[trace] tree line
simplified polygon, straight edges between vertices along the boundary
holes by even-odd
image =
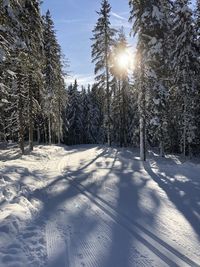
[[[41,16],[40,9],[40,1],[34,0],[17,1],[13,0],[1,0],[0,9],[0,130],[1,140],[12,140],[18,142],[22,153],[24,153],[24,141],[29,140],[29,149],[33,151],[33,141],[50,143],[55,142],[59,143],[62,138],[63,116],[63,111],[66,105],[67,96],[65,88],[64,78],[63,63],[61,49],[56,38],[53,22],[49,10],[45,16]]]
[[[137,49],[135,57],[136,64],[132,74],[125,72],[118,73],[114,71],[110,56],[117,47],[126,47],[127,43],[123,32],[118,32],[119,39],[115,38],[116,32],[112,27],[110,20],[111,6],[107,0],[103,0],[100,11],[98,12],[99,18],[93,31],[92,59],[95,64],[96,86],[104,92],[104,114],[103,118],[108,144],[112,142],[122,145],[132,144],[140,146],[140,155],[142,160],[146,160],[146,150],[148,146],[159,147],[160,155],[164,156],[164,152],[181,153],[185,156],[200,153],[200,140],[199,136],[200,128],[199,112],[200,102],[200,39],[199,30],[200,0],[196,1],[194,10],[190,8],[191,3],[187,0],[158,0],[141,1],[129,0],[130,12],[130,22],[132,26],[132,33],[137,39]],[[117,121],[116,109],[120,117]],[[131,112],[127,111],[131,104]]]
[[[75,144],[88,143],[105,143],[123,146],[140,146],[141,159],[145,160],[147,146],[159,147],[161,157],[166,152],[190,155],[200,152],[200,90],[199,86],[200,34],[200,2],[197,0],[194,10],[190,8],[190,1],[186,0],[154,0],[142,1],[130,0],[130,23],[132,27],[132,35],[137,41],[136,54],[128,57],[134,57],[135,69],[129,69],[127,65],[122,69],[117,62],[119,55],[130,48],[123,29],[117,30],[112,26],[110,18],[111,12],[111,7],[108,0],[102,0],[97,20],[92,33],[91,57],[94,64],[95,83],[87,88],[79,87],[77,81],[67,87],[65,83],[65,66],[62,56],[61,49],[56,37],[53,21],[49,11],[42,17],[40,10],[40,1],[34,0],[15,1],[11,0],[1,0],[0,7],[0,139],[17,141],[24,154],[24,141],[29,141],[29,149],[32,150],[34,142]]]

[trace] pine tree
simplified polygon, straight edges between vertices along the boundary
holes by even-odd
[[[196,104],[196,108],[195,113],[197,130],[196,128],[196,145],[198,145],[198,148],[196,148],[196,151],[193,151],[197,153],[197,152],[200,147],[200,138],[198,132],[199,134],[200,128],[200,1],[198,0],[196,0],[195,19],[195,41],[197,49],[197,55],[198,63],[196,66],[196,77],[197,87]]]
[[[28,117],[29,139],[29,148],[31,152],[33,149],[33,143],[34,121],[34,111],[35,107],[34,103],[37,101],[36,96],[39,94],[35,91],[39,90],[39,87],[42,86],[42,63],[41,59],[43,55],[43,47],[42,20],[40,12],[39,4],[37,0],[32,1],[26,0],[24,9],[26,17],[24,18],[26,26],[26,30],[24,38],[25,38],[25,42],[27,47],[28,59],[27,65],[28,73]]]
[[[88,122],[89,108],[89,95],[88,91],[90,91],[89,87],[87,93],[86,90],[83,86],[82,88],[81,95],[82,111],[80,115],[81,115],[82,126],[81,133],[82,138],[82,143],[86,143],[85,144],[89,142],[88,135],[88,128],[89,120]]]
[[[78,85],[76,80],[75,80],[74,84],[69,86],[68,89],[68,98],[67,113],[66,111],[67,116],[68,128],[67,139],[67,143],[71,145],[81,144],[82,140],[82,131],[83,127],[82,120],[82,104],[80,92],[78,90]]]
[[[43,103],[44,111],[48,119],[48,126],[49,142],[51,145],[53,136],[52,135],[56,136],[59,144],[62,133],[62,116],[66,99],[65,88],[63,77],[61,57],[61,50],[56,38],[54,27],[54,24],[51,18],[50,12],[48,10],[44,19],[44,42],[45,64],[44,74],[45,76],[45,87],[43,95]],[[45,94],[47,97],[46,99]]]
[[[168,92],[165,81],[166,77],[165,47],[166,39],[165,33],[167,26],[166,6],[168,1],[163,0],[157,1],[150,0],[145,2],[129,1],[131,9],[130,21],[133,21],[133,31],[138,34],[138,46],[137,46],[139,58],[138,59],[138,87],[140,92],[138,100],[139,100],[140,122],[140,137],[141,159],[145,160],[146,121],[147,116],[146,112],[147,98],[147,94],[151,113],[149,115],[151,119],[151,123],[154,127],[154,132],[156,129],[156,135],[160,145],[160,153],[163,157],[164,139],[166,124],[166,99]]]
[[[9,98],[10,106],[6,107],[7,117],[5,128],[10,128],[10,132],[13,132],[13,128],[18,128],[19,142],[22,153],[24,153],[24,146],[23,141],[25,133],[25,126],[27,125],[29,129],[29,147],[31,151],[33,148],[33,121],[34,99],[35,91],[37,87],[36,84],[39,76],[41,77],[39,69],[42,41],[41,34],[42,36],[41,18],[38,1],[33,1],[28,0],[24,1],[3,1],[1,10],[2,14],[1,29],[1,38],[6,47],[4,45],[5,63],[3,67],[4,71],[4,75],[7,85],[7,97]],[[26,118],[26,114],[28,114],[28,121]]]
[[[15,1],[13,0],[2,0],[0,4],[0,85],[1,89],[0,94],[0,109],[2,109],[0,116],[0,136],[5,139],[9,138],[16,140],[16,135],[18,135],[18,140],[22,153],[24,153],[24,137],[29,135],[29,149],[33,150],[33,141],[35,134],[35,129],[37,128],[38,141],[40,138],[41,125],[44,125],[44,135],[47,135],[45,126],[48,114],[51,115],[50,127],[49,134],[53,133],[53,138],[59,142],[62,138],[62,119],[66,96],[61,59],[61,49],[57,42],[53,27],[53,23],[49,13],[49,18],[48,22],[43,22],[40,12],[40,1],[36,0]],[[48,86],[48,80],[47,76],[51,78],[52,86]],[[50,96],[51,100],[46,99],[46,95]],[[43,39],[43,32],[46,39]]]
[[[90,92],[90,89],[88,92],[89,105],[88,118],[88,134],[87,132],[89,142],[92,143],[102,143],[104,139],[104,130],[102,126],[103,125],[102,122],[103,117],[102,114],[102,103],[101,98],[102,100],[101,94],[99,94],[99,91],[97,86],[93,85]]]
[[[110,21],[110,17],[111,7],[107,0],[103,0],[101,4],[101,8],[99,12],[96,13],[100,16],[99,17],[95,27],[93,31],[93,35],[92,42],[93,40],[92,51],[92,62],[95,63],[95,70],[96,80],[100,88],[105,91],[106,101],[105,103],[106,105],[104,120],[106,126],[107,132],[107,140],[109,147],[111,144],[111,125],[110,102],[110,80],[109,60],[112,46],[114,45],[114,40],[115,30],[111,26]]]
[[[128,120],[128,108],[131,103],[129,101],[129,77],[128,73],[129,67],[129,61],[128,44],[125,35],[123,26],[119,32],[119,36],[113,49],[112,56],[112,72],[116,80],[113,84],[113,92],[114,90],[113,99],[113,111],[112,115],[113,119],[113,134],[115,134],[117,143],[120,143],[120,146],[127,146],[128,124],[127,126]],[[120,59],[121,58],[128,62],[121,63]]]
[[[179,128],[181,139],[182,151],[185,157],[187,153],[191,154],[191,147],[194,142],[195,136],[196,127],[195,122],[195,104],[197,84],[196,73],[196,69],[198,65],[197,61],[198,57],[195,41],[195,33],[193,17],[192,11],[189,7],[189,1],[187,0],[182,1],[176,0],[174,4],[175,11],[176,17],[175,15],[173,30],[174,42],[174,48],[173,46],[174,53],[172,54],[173,58],[173,67],[175,75],[175,84],[177,88],[177,98],[179,98],[179,102],[181,107],[180,114],[180,128]]]
[[[17,14],[22,8],[21,3],[12,1],[11,2],[5,1],[1,1],[0,4],[0,104],[1,108],[0,117],[0,128],[1,136],[6,140],[7,119],[5,109],[7,106],[9,95],[9,83],[11,83],[12,77],[16,74],[12,72],[11,55],[14,51],[18,43],[19,45],[21,42],[19,31],[20,22],[18,16],[17,18]]]
[[[20,1],[2,1],[1,4],[1,26],[1,38],[4,50],[3,55],[4,53],[2,68],[2,77],[6,85],[7,90],[6,94],[10,102],[10,108],[6,107],[7,118],[5,119],[4,129],[8,129],[9,126],[11,126],[11,132],[15,125],[18,133],[18,140],[20,148],[22,153],[24,153],[24,131],[25,125],[24,114],[24,110],[27,102],[24,101],[26,96],[25,81],[25,69],[22,67],[26,61],[27,54],[25,40],[26,26],[23,20],[23,18],[20,14],[24,14],[24,2]],[[13,125],[13,119],[17,123]],[[11,111],[12,113],[8,112]]]
[[[196,0],[196,4],[195,15],[195,20],[196,24],[195,22],[196,27],[194,28],[196,28],[196,32],[198,43],[199,46],[200,38],[200,0]]]
[[[87,135],[93,140],[92,143],[101,143],[105,142],[105,133],[106,133],[103,122],[104,116],[104,110],[103,106],[104,102],[103,102],[105,98],[104,99],[105,94],[104,93],[97,85],[98,84],[94,84],[91,89],[91,92],[89,92],[89,115],[91,119],[89,119],[89,123],[88,130],[89,131],[91,132]]]

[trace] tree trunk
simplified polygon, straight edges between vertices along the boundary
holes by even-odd
[[[60,101],[60,97],[59,99],[59,107],[58,122],[58,131],[57,135],[58,141],[58,145],[60,145],[61,133],[61,111],[60,104],[61,106]]]
[[[146,132],[145,127],[145,119],[142,115],[140,118],[140,158],[142,161],[146,161],[146,135],[145,130]]]
[[[146,91],[143,85],[143,68],[141,65],[140,72],[141,70],[140,85],[140,91],[139,104],[140,122],[140,157],[141,161],[146,161]]]
[[[41,137],[40,133],[40,129],[38,125],[37,130],[37,143],[40,144]]]
[[[22,92],[22,88],[23,84],[22,79],[21,70],[20,68],[17,75],[18,83],[18,90],[17,88],[18,94],[18,101],[17,105],[18,117],[18,128],[19,126],[18,138],[19,146],[22,154],[24,154],[24,131],[23,114],[23,109]]]
[[[19,143],[20,149],[22,153],[23,155],[24,153],[24,130],[23,119],[23,115],[22,111],[23,112],[22,104],[21,93],[19,96],[18,114],[18,118],[19,128]]]
[[[52,141],[51,128],[51,116],[49,113],[48,123],[49,137],[49,143],[51,146]]]
[[[122,127],[123,143],[124,148],[127,144],[127,139],[126,124],[127,126],[126,119],[126,109],[125,104],[126,106],[125,99],[125,84],[123,81],[122,86]]]
[[[32,83],[32,79],[30,74],[29,76],[29,150],[32,151],[33,151],[33,100]]]
[[[160,130],[160,136],[159,140],[160,138],[159,142],[160,140],[159,147],[159,151],[160,157],[164,157],[164,144],[163,129],[163,123],[161,123]]]
[[[160,142],[160,156],[163,157],[164,157],[164,144],[162,139]]]
[[[106,90],[107,106],[107,138],[108,146],[111,146],[111,124],[110,117],[111,119],[110,112],[110,98],[109,81],[109,74],[108,57],[108,47],[107,32],[105,28],[105,45],[106,49],[105,53],[106,63]]]
[[[48,143],[47,132],[46,122],[44,122],[44,135],[45,143],[47,144]]]
[[[186,123],[187,125],[186,116],[186,98],[184,98],[184,115],[183,113],[184,118],[184,122],[183,137],[183,156],[186,157],[186,126],[187,128]]]
[[[109,81],[108,70],[106,70],[106,88],[107,104],[107,125],[108,123],[107,128],[107,138],[108,146],[111,146],[111,127],[110,123],[111,125],[110,118],[110,100],[109,85]]]
[[[118,86],[119,102],[120,102],[119,105],[119,113],[120,111],[119,117],[120,121],[119,119],[120,126],[119,124],[119,129],[120,133],[119,131],[120,147],[124,146],[123,145],[123,128],[122,124],[123,126],[122,110],[121,101],[122,103],[121,99],[122,95],[122,88],[121,79],[119,79],[118,82]]]
[[[192,148],[190,143],[189,142],[188,149],[189,159],[192,159]]]

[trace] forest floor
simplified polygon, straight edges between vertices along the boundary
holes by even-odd
[[[147,161],[143,164],[139,159],[138,152],[128,149],[109,148],[105,146],[86,145],[74,146],[46,146],[38,145],[31,154],[20,156],[18,148],[13,146],[0,150],[0,267],[95,267],[120,267],[155,266],[159,267],[170,266],[200,266],[200,162],[196,161],[183,161],[179,156],[171,156],[161,159],[154,153],[149,153]]]

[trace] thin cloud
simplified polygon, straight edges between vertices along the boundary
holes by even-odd
[[[120,15],[114,12],[111,12],[111,16],[112,16],[118,19],[122,20],[127,21],[127,18],[123,17]]]
[[[128,21],[128,18],[121,16],[123,15],[118,14],[115,12],[111,12],[111,16],[112,26],[116,28],[119,28],[123,26],[124,28],[129,30],[131,29],[131,25]]]
[[[112,26],[116,28],[121,28],[123,26],[125,29],[130,30],[131,30],[131,25],[128,21],[124,21],[116,19],[112,19]]]

